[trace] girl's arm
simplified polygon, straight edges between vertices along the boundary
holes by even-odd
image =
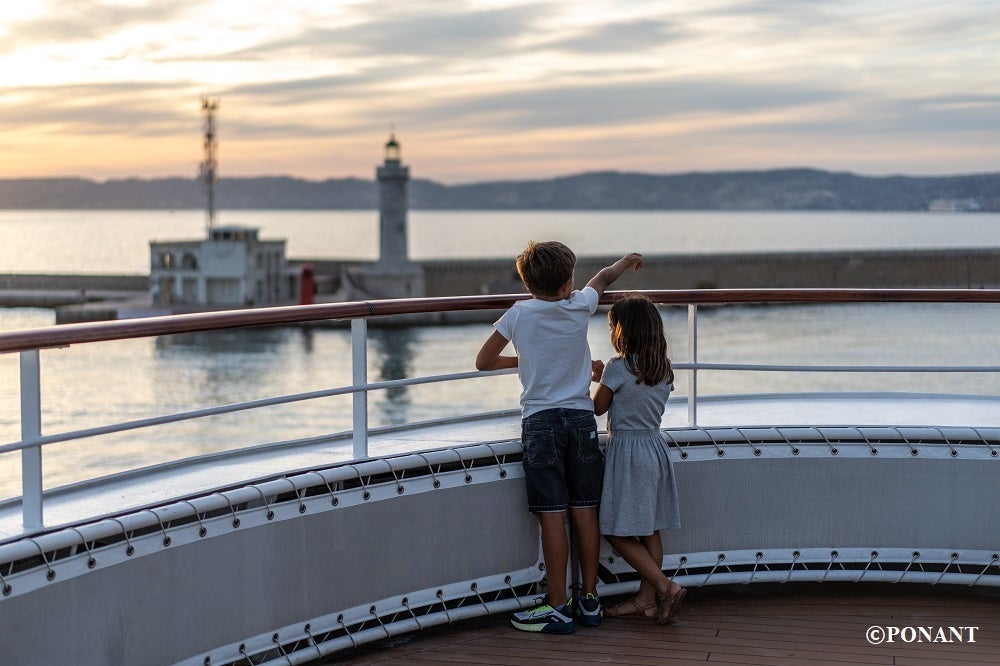
[[[596,416],[600,416],[604,414],[608,411],[612,400],[613,394],[612,390],[603,384],[599,384],[595,390],[593,395],[594,411]]]
[[[518,367],[518,356],[501,356],[501,353],[507,345],[509,341],[501,334],[495,330],[492,334],[484,343],[478,353],[475,362],[476,369],[481,371],[494,370]]]

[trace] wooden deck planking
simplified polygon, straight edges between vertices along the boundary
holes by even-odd
[[[673,625],[662,627],[650,621],[607,619],[599,628],[580,628],[571,636],[525,634],[508,627],[506,616],[483,618],[394,639],[330,656],[316,664],[343,664],[351,666],[444,663],[503,665],[531,662],[644,665],[702,663],[830,666],[842,664],[909,666],[1000,664],[1000,595],[950,587],[832,584],[770,587],[739,587],[692,590],[684,609]],[[871,625],[925,627],[976,626],[975,643],[904,643],[870,645],[864,634]]]

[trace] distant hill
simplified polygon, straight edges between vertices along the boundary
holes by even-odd
[[[1000,211],[1000,173],[930,177],[902,176],[874,177],[809,169],[785,169],[765,171],[710,172],[666,175],[614,172],[597,172],[548,179],[449,185],[416,178],[410,182],[409,196],[411,209],[478,210],[837,210],[904,211],[947,210]],[[206,198],[203,186],[194,179],[169,178],[95,181],[80,178],[0,179],[0,209],[204,209]],[[374,181],[355,178],[314,181],[285,177],[222,178],[216,188],[219,210],[276,209],[376,209],[378,190]]]

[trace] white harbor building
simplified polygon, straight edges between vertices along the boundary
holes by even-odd
[[[150,242],[150,296],[153,304],[163,306],[183,305],[202,306],[257,306],[289,303],[298,293],[299,270],[289,268],[285,253],[285,240],[260,240],[258,228],[236,225],[210,227],[207,238],[200,240]]]

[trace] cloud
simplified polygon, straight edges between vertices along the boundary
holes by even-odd
[[[543,45],[549,49],[584,55],[599,53],[635,53],[657,48],[666,44],[694,36],[692,31],[679,21],[670,21],[653,19],[610,23],[586,28],[578,34],[568,37],[556,39]]]
[[[319,60],[326,58],[371,58],[390,59],[396,57],[433,59],[456,58],[468,59],[496,53],[514,48],[517,41],[548,16],[548,10],[542,5],[527,5],[485,10],[446,11],[447,4],[432,4],[426,7],[397,5],[388,16],[372,12],[360,16],[352,23],[330,27],[323,25],[313,26],[291,35],[227,53],[219,57],[234,60],[258,60],[303,53],[308,53],[310,59]]]
[[[127,134],[139,136],[159,136],[179,132],[190,132],[197,108],[193,101],[191,117],[179,116],[172,107],[164,105],[162,98],[188,91],[184,84],[158,86],[152,93],[147,82],[118,82],[106,84],[84,84],[42,88],[28,87],[8,88],[4,94],[14,98],[21,97],[33,100],[30,104],[0,105],[0,127],[29,126],[33,127],[58,126],[58,134]]]
[[[141,5],[126,5],[98,0],[62,0],[48,3],[48,10],[42,17],[9,24],[5,37],[0,43],[0,53],[10,53],[22,47],[37,44],[71,43],[97,40],[138,24],[157,24],[181,18],[190,10],[202,4],[196,0],[171,0],[167,2],[151,2]]]
[[[849,0],[832,0],[820,3],[813,0],[734,0],[720,5],[696,9],[692,15],[720,19],[731,19],[729,29],[739,33],[740,43],[747,39],[780,45],[790,41],[819,39],[863,48],[867,52],[889,52],[893,47],[909,45],[921,47],[922,53],[933,53],[945,44],[963,45],[970,40],[984,40],[995,45],[1000,22],[1000,15],[991,2],[976,0],[954,0],[948,3],[919,1],[871,0],[856,2]],[[830,51],[828,57],[835,59],[854,55],[849,51]]]
[[[997,116],[1000,112],[1000,95],[970,95],[957,96],[932,96],[891,98],[852,96],[849,101],[850,113],[834,111],[824,115],[801,115],[779,121],[765,121],[715,130],[720,134],[750,138],[772,137],[775,141],[792,136],[833,143],[847,138],[866,139],[874,146],[908,137],[911,144],[931,146],[947,143],[949,136],[958,141],[961,137],[987,137],[995,132]]]
[[[739,115],[757,111],[796,108],[846,99],[851,93],[834,86],[812,86],[793,81],[782,84],[723,79],[675,80],[661,79],[630,82],[609,81],[576,86],[567,85],[514,92],[499,92],[442,102],[424,102],[408,110],[423,123],[458,125],[477,118],[491,117],[491,128],[497,131],[628,124],[653,119],[665,119],[693,114],[717,113]]]
[[[996,134],[997,120],[1000,115],[1000,94],[944,95],[891,100],[887,105],[889,113],[876,125],[875,130],[886,134],[911,133],[927,141],[938,141],[941,134],[978,136],[984,139]]]
[[[245,96],[257,99],[264,103],[275,103],[281,99],[295,104],[324,99],[334,101],[349,95],[355,100],[361,97],[373,96],[395,83],[420,75],[425,70],[417,66],[383,66],[369,68],[359,72],[288,79],[280,79],[264,82],[233,85],[220,89],[219,94],[225,96]]]
[[[424,129],[461,128],[465,134],[485,133],[514,135],[546,129],[608,128],[705,115],[728,116],[737,120],[749,114],[764,112],[784,113],[856,99],[859,94],[837,85],[804,84],[797,80],[758,82],[732,78],[704,79],[674,79],[637,72],[633,80],[606,79],[598,74],[573,76],[571,81],[530,82],[514,87],[418,95],[395,91],[391,82],[404,80],[405,75],[390,66],[361,74],[316,77],[234,86],[220,90],[221,96],[249,109],[281,106],[288,110],[282,123],[286,127],[289,116],[302,118],[295,126],[312,134],[342,134],[397,123]],[[274,122],[244,118],[242,127],[247,131],[273,133]],[[316,115],[325,104],[340,115],[334,126]]]

